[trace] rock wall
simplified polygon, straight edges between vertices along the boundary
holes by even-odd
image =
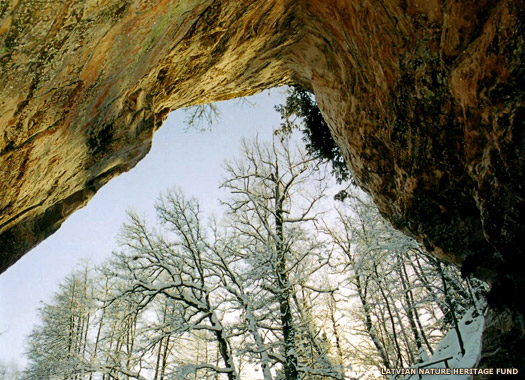
[[[358,183],[373,196],[384,215],[398,228],[422,241],[434,255],[457,264],[493,284],[492,305],[508,309],[515,322],[525,313],[525,274],[518,260],[523,256],[525,160],[524,106],[524,5],[522,0],[314,0],[214,0],[65,0],[52,2],[13,0],[0,3],[0,270],[4,270],[28,250],[57,229],[65,218],[84,204],[111,178],[133,167],[149,150],[152,136],[171,109],[250,94],[274,86],[293,82],[312,89]],[[523,340],[523,324],[516,323],[518,334]]]
[[[285,52],[297,37],[290,1],[154,1],[144,0],[110,1],[90,0],[38,2],[28,1],[0,1],[0,197],[0,272],[5,269],[36,244],[56,230],[68,215],[85,204],[99,188],[113,177],[131,168],[149,151],[153,133],[160,126],[170,110],[194,104],[253,94],[263,89],[290,82],[291,71],[283,63]]]
[[[509,1],[491,2],[424,1],[400,2],[341,2],[336,5],[341,15],[334,23],[333,4],[305,5],[311,29],[301,42],[305,47],[298,50],[296,72],[306,65],[313,69],[300,81],[310,84],[359,183],[373,195],[383,213],[398,227],[420,239],[439,257],[460,264],[465,262],[465,268],[492,282],[500,271],[501,255],[518,255],[523,248],[517,237],[523,232],[523,193],[525,159],[523,155],[523,46],[522,3]]]

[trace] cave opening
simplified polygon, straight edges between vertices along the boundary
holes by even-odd
[[[17,262],[0,275],[0,357],[5,364],[14,359],[24,366],[25,341],[37,319],[37,310],[43,302],[48,302],[57,290],[59,284],[67,275],[84,262],[94,265],[102,263],[118,247],[117,236],[129,208],[137,209],[149,214],[153,214],[153,205],[160,193],[173,186],[179,186],[200,199],[204,207],[211,210],[217,208],[219,195],[218,188],[223,161],[232,157],[244,137],[260,136],[269,139],[280,122],[280,117],[273,107],[283,102],[285,97],[285,88],[275,88],[250,97],[245,101],[233,100],[216,103],[219,109],[219,118],[212,127],[202,124],[192,128],[187,127],[188,113],[183,109],[172,112],[154,137],[151,151],[136,167],[112,180],[98,192],[88,204],[65,221],[57,232],[31,250]]]

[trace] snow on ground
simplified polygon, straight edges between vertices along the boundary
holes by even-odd
[[[453,327],[443,338],[432,357],[423,362],[413,366],[409,369],[415,369],[416,374],[408,375],[401,377],[404,380],[469,380],[473,377],[467,371],[473,368],[478,360],[481,348],[481,339],[484,323],[484,315],[473,308],[471,308],[459,322],[459,328],[464,343],[465,355],[461,354],[458,337]],[[450,370],[446,370],[445,364],[443,360],[448,358],[447,363]],[[427,369],[435,374],[424,374]],[[441,371],[450,373],[448,374],[436,374]],[[394,380],[396,377],[392,375],[391,379]],[[468,369],[464,372],[462,369]]]

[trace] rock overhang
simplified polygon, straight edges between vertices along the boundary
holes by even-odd
[[[523,255],[525,159],[523,83],[524,73],[523,6],[519,0],[481,1],[313,1],[149,0],[36,2],[20,0],[0,2],[0,270],[5,270],[28,250],[56,230],[73,211],[86,204],[96,191],[113,177],[132,168],[149,150],[154,131],[159,128],[169,111],[180,107],[252,94],[269,87],[295,83],[312,90],[357,182],[372,196],[383,214],[398,228],[422,241],[434,255],[462,266],[464,271],[489,280],[499,294],[522,291],[525,277],[520,262]],[[507,298],[501,303],[523,310],[518,299]]]

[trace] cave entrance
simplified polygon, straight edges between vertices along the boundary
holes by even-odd
[[[25,349],[24,340],[37,320],[37,310],[41,305],[41,301],[48,302],[56,291],[59,283],[81,263],[87,260],[93,264],[100,264],[110,256],[112,251],[118,249],[117,238],[118,232],[126,218],[126,211],[131,208],[150,214],[154,214],[153,205],[159,194],[170,187],[177,186],[200,200],[204,209],[212,210],[218,206],[219,193],[218,188],[224,160],[233,158],[237,152],[243,137],[251,138],[258,134],[261,139],[271,139],[273,129],[279,126],[280,116],[273,106],[284,103],[285,88],[275,88],[250,97],[244,101],[237,99],[216,103],[220,115],[215,125],[209,127],[203,122],[190,129],[186,126],[188,115],[183,109],[172,112],[154,137],[151,151],[132,170],[117,177],[101,188],[85,207],[72,214],[62,225],[59,230],[30,251],[0,275],[0,358],[21,358]]]

